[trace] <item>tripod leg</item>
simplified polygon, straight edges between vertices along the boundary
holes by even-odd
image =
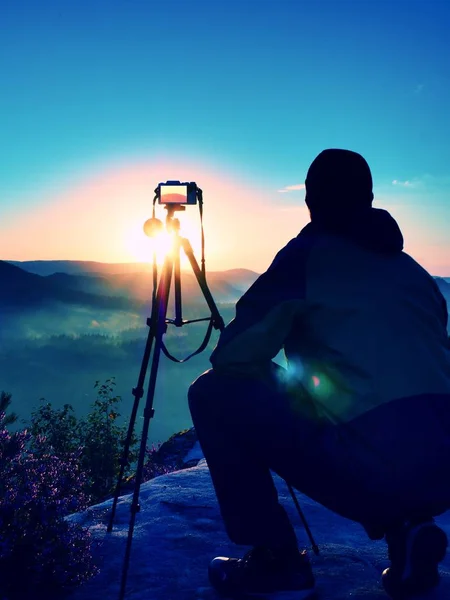
[[[313,551],[317,556],[319,553],[319,548],[314,539],[312,535],[311,531],[295,494],[294,490],[290,484],[287,484],[290,493],[303,525],[306,532],[311,543]]]
[[[183,326],[182,311],[181,277],[180,252],[180,238],[176,235],[174,245],[175,245],[174,252],[174,291],[175,313],[175,317],[174,324],[177,328]]]
[[[125,592],[131,549],[132,540],[136,516],[140,509],[139,504],[139,494],[143,471],[150,420],[154,414],[153,404],[160,356],[162,344],[162,339],[166,329],[166,317],[173,267],[173,258],[167,257],[165,261],[155,308],[155,312],[152,316],[152,324],[155,334],[155,344],[153,353],[149,384],[144,412],[144,419],[138,461],[135,479],[135,485],[131,507],[131,515],[124,561],[119,600],[123,600]]]
[[[155,333],[150,318],[147,322],[149,326],[149,331],[139,374],[137,386],[131,391],[134,397],[134,401],[126,438],[124,444],[123,452],[120,463],[120,471],[117,482],[114,497],[110,518],[106,532],[111,532],[113,527],[113,523],[115,516],[118,499],[120,495],[121,484],[123,479],[124,471],[128,463],[129,450],[134,429],[139,402],[143,396],[144,390],[144,384]],[[152,315],[156,307],[156,299],[152,306]]]

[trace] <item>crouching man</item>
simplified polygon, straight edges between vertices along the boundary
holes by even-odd
[[[314,593],[314,577],[306,552],[299,550],[294,530],[278,499],[271,472],[278,474],[299,491],[342,516],[360,523],[371,539],[386,539],[390,564],[381,577],[385,590],[393,598],[408,598],[432,588],[439,582],[438,565],[446,554],[447,536],[432,518],[450,509],[450,351],[447,333],[447,306],[433,278],[403,250],[403,237],[396,222],[387,211],[373,208],[372,177],[367,161],[354,152],[332,149],[323,151],[312,163],[306,177],[306,201],[312,221],[277,254],[269,268],[237,302],[235,319],[225,328],[211,357],[212,369],[198,378],[189,389],[189,403],[193,422],[209,468],[227,533],[234,543],[251,547],[243,558],[216,557],[209,566],[210,581],[220,594],[231,597],[258,594],[274,599],[295,592],[295,599],[306,598]],[[272,360],[284,348],[288,368],[278,367]]]

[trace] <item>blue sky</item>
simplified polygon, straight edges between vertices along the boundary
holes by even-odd
[[[450,272],[450,246],[447,241],[450,218],[450,35],[450,4],[444,1],[360,0],[351,1],[243,0],[83,1],[63,2],[6,0],[2,4],[0,51],[2,90],[0,100],[0,236],[1,258],[26,259],[20,244],[20,226],[24,216],[68,195],[71,188],[115,165],[156,160],[163,156],[211,168],[262,196],[273,207],[302,204],[302,189],[280,194],[280,189],[301,184],[312,158],[326,147],[344,147],[363,153],[372,168],[378,204],[392,207],[394,216],[405,219],[413,253],[431,269]],[[47,258],[76,258],[73,248],[64,255]],[[420,225],[423,240],[414,247]],[[27,249],[29,259],[43,257]],[[252,218],[242,206],[243,218]]]

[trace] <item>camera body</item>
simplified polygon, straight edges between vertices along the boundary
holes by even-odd
[[[195,205],[197,202],[197,186],[195,182],[183,182],[170,180],[163,183],[159,183],[156,190],[155,189],[158,199],[158,204],[163,205]]]

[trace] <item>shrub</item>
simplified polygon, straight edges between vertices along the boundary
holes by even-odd
[[[12,396],[2,393],[0,400],[0,504],[0,593],[2,598],[12,600],[35,597],[54,598],[87,580],[97,572],[91,553],[92,545],[90,534],[78,525],[67,522],[64,517],[67,513],[82,510],[87,507],[89,499],[84,493],[86,478],[80,469],[79,456],[74,452],[63,459],[45,451],[45,440],[39,435],[32,443],[38,451],[36,455],[30,450],[31,435],[26,431],[11,433],[7,430],[7,425],[15,421],[15,415],[5,414]]]
[[[119,473],[124,444],[128,427],[117,425],[117,420],[120,416],[118,408],[121,398],[113,393],[115,385],[114,377],[101,384],[98,380],[93,387],[97,389],[97,397],[91,407],[91,411],[86,418],[77,419],[72,406],[67,404],[60,409],[53,409],[50,403],[43,404],[32,414],[30,428],[32,449],[36,453],[44,451],[65,458],[75,452],[79,454],[82,469],[86,476],[84,492],[88,494],[94,504],[104,500],[113,494]],[[138,440],[133,434],[128,459],[129,464],[124,471],[124,480],[130,471],[130,466],[136,459],[135,448]],[[35,442],[38,438],[41,440],[37,449]]]
[[[184,458],[197,441],[197,435],[194,428],[190,428],[173,435],[165,442],[157,445],[153,444],[151,448],[147,448],[146,453],[146,460],[143,471],[143,481],[147,481],[155,477],[185,468]]]
[[[154,478],[171,472],[177,470],[178,466],[174,461],[167,463],[159,453],[162,443],[156,444],[152,444],[152,446],[146,449],[146,456],[143,468],[142,482],[146,482]]]
[[[116,421],[120,415],[117,408],[122,397],[113,394],[115,384],[114,377],[101,384],[97,381],[94,387],[98,388],[97,398],[92,406],[92,410],[85,420],[81,422],[83,448],[82,463],[89,477],[89,491],[96,500],[101,501],[112,495],[119,475],[122,455],[128,427],[117,425]],[[137,437],[133,434],[131,440],[127,466],[124,471],[124,480],[130,472],[131,464],[138,458],[135,449],[137,443]]]
[[[81,425],[75,415],[73,407],[69,404],[65,404],[61,409],[54,409],[50,402],[46,402],[36,410],[32,412],[29,428],[32,448],[35,454],[42,452],[50,452],[60,457],[64,457],[81,450],[83,446],[83,436]],[[34,443],[35,440],[39,440],[39,444]]]

